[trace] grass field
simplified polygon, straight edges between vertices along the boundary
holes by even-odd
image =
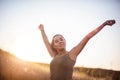
[[[21,60],[7,52],[0,49],[0,80],[49,80],[50,72],[49,68],[49,64],[41,63],[34,63]],[[120,80],[120,71],[116,71],[103,69],[87,68],[83,67],[76,67],[74,68],[73,79],[76,80]]]

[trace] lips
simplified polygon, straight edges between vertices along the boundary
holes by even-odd
[[[58,44],[62,45],[65,43],[61,42]]]
[[[65,43],[61,42],[59,44],[60,48],[62,46],[64,46],[64,44]]]

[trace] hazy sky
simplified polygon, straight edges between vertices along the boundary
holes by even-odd
[[[89,67],[112,69],[116,70],[120,70],[120,39],[120,9],[119,11],[120,5],[120,1],[118,0],[0,0],[0,48],[4,49],[8,51],[25,60],[36,61],[41,62],[50,63],[51,59],[52,59],[49,55],[46,49],[42,39],[40,31],[38,29],[39,24],[44,24],[44,28],[49,39],[51,42],[52,36],[53,36],[58,33],[62,34],[66,39],[67,43],[67,47],[66,47],[68,51],[79,43],[84,36],[92,30],[99,26],[100,25],[105,21],[109,19],[114,19],[116,20],[116,24],[112,26],[107,26],[99,33],[92,38],[87,44],[79,56],[76,62],[76,66],[80,66]]]

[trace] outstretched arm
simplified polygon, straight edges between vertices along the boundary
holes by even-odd
[[[112,26],[115,22],[115,20],[108,20],[106,21],[101,25],[89,33],[84,37],[80,43],[71,50],[69,56],[70,54],[70,57],[74,60],[76,60],[77,57],[83,49],[87,42],[95,35],[100,31],[107,25]]]
[[[55,51],[53,50],[49,41],[44,30],[44,26],[41,24],[40,23],[39,27],[38,27],[41,32],[43,40],[47,49],[49,53],[52,57],[55,55]]]

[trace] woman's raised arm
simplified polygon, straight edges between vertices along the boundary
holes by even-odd
[[[41,32],[44,43],[49,53],[53,58],[55,54],[56,54],[54,50],[52,48],[50,43],[44,30],[44,28],[43,24],[40,24],[39,27],[38,27]]]
[[[89,33],[81,40],[79,44],[72,49],[71,48],[70,54],[69,54],[72,59],[75,60],[76,60],[77,56],[78,56],[85,46],[86,44],[89,40],[90,39],[100,31],[107,25],[112,26],[114,23],[115,25],[115,20],[108,20],[106,21],[101,25]]]

